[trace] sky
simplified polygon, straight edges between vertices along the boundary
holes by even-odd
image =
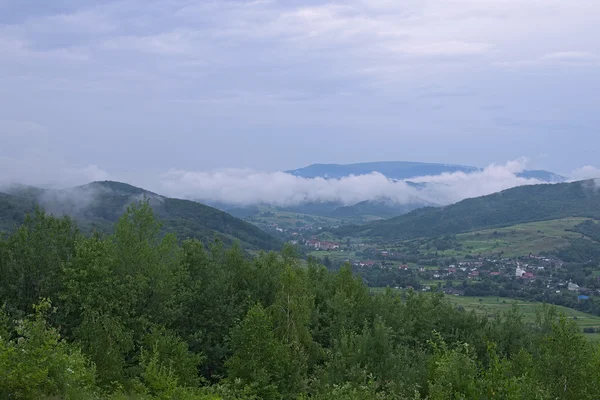
[[[528,168],[543,168],[569,176],[587,176],[597,170],[600,145],[600,2],[596,0],[348,0],[344,1],[122,0],[95,1],[71,0],[0,0],[0,180],[42,185],[73,185],[101,179],[113,179],[194,196],[189,188],[220,173],[227,177],[227,186],[216,182],[213,193],[257,175],[273,180],[277,172],[316,163],[341,163],[393,160],[451,163],[479,166],[502,165],[526,156]]]

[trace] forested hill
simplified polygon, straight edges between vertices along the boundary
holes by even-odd
[[[454,399],[501,400],[596,400],[600,398],[600,347],[585,338],[573,320],[546,305],[537,310],[535,320],[528,321],[518,306],[489,318],[453,305],[440,293],[401,292],[390,288],[376,295],[346,266],[330,272],[313,258],[303,263],[288,246],[280,253],[262,253],[250,261],[238,247],[204,246],[196,240],[178,241],[158,235],[158,223],[148,205],[130,207],[115,225],[114,233],[105,237],[77,235],[71,220],[35,213],[14,233],[0,239],[0,399],[135,400],[438,400]]]
[[[513,225],[514,224],[576,216],[596,218],[600,218],[600,181],[589,180],[573,183],[547,184],[517,187],[483,197],[468,199],[449,206],[438,208],[425,208],[416,210],[404,215],[387,220],[378,221],[362,226],[348,226],[337,229],[336,234],[343,236],[355,236],[366,235],[390,239],[403,239],[459,233],[478,229]]]
[[[15,226],[23,223],[27,213],[31,213],[34,209],[34,205],[33,201],[28,201],[16,196],[4,193],[0,193],[0,231],[6,232],[14,228]]]
[[[271,250],[281,248],[281,241],[253,225],[214,208],[192,201],[164,197],[152,192],[120,182],[105,181],[91,183],[83,186],[61,190],[47,190],[31,187],[13,187],[0,195],[0,230],[6,231],[23,222],[25,214],[31,212],[36,204],[42,206],[47,212],[57,215],[68,215],[74,218],[84,232],[98,231],[110,233],[114,224],[132,202],[147,199],[157,215],[162,220],[164,231],[176,233],[179,238],[193,237],[207,242],[217,237],[227,244],[237,241],[246,248]]]

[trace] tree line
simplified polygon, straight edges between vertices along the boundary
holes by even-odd
[[[586,340],[574,325],[549,305],[540,309],[535,324],[526,323],[517,308],[491,319],[455,308],[440,294],[397,293],[390,290],[374,296],[360,278],[353,275],[349,266],[330,272],[313,259],[300,260],[292,247],[250,258],[239,247],[225,248],[217,242],[207,246],[196,240],[179,241],[175,236],[163,233],[148,203],[131,204],[109,235],[82,235],[70,218],[56,218],[38,209],[12,234],[0,240],[0,398],[21,399],[65,398],[70,399],[385,399],[597,399],[600,394],[600,349]]]

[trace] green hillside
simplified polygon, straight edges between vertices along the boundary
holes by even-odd
[[[439,251],[440,256],[448,256],[463,257],[469,255],[484,255],[501,254],[506,257],[515,257],[546,252],[552,252],[567,248],[574,239],[580,238],[581,234],[574,231],[580,223],[593,222],[584,218],[565,218],[555,220],[543,221],[514,225],[509,227],[485,229],[456,235],[456,242],[461,245],[456,249]]]
[[[207,242],[217,237],[229,244],[238,241],[246,248],[271,250],[279,248],[282,244],[279,240],[251,224],[211,207],[192,201],[169,198],[124,183],[105,181],[63,190],[44,190],[33,188],[19,187],[11,189],[9,194],[0,194],[0,229],[7,231],[23,221],[25,214],[34,210],[34,204],[38,204],[51,214],[72,216],[84,232],[98,231],[103,232],[110,232],[114,224],[133,201],[148,200],[158,217],[163,223],[164,231],[175,233],[180,238],[194,237]]]
[[[4,193],[0,193],[0,231],[4,231],[4,232],[12,230],[14,227],[23,223],[26,214],[34,210],[34,202],[25,200],[16,196]]]
[[[425,208],[416,210],[404,215],[387,220],[373,222],[362,226],[348,226],[339,228],[336,232],[339,236],[368,236],[386,239],[406,239],[454,234],[495,227],[502,227],[531,222],[572,217],[600,218],[600,190],[597,181],[581,181],[581,182],[524,186],[510,189],[487,196],[465,200],[449,206],[438,208]]]
[[[432,204],[424,202],[404,204],[399,204],[391,202],[374,200],[372,201],[364,201],[351,206],[346,206],[340,207],[329,213],[330,217],[358,223],[366,222],[372,220],[391,218],[402,215],[414,210]]]

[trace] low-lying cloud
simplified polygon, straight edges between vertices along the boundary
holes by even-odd
[[[598,181],[600,178],[600,169],[592,166],[584,166],[584,167],[577,169],[571,174],[570,178],[575,181],[579,180],[583,180],[592,179]]]
[[[525,164],[523,160],[516,160],[503,165],[491,165],[478,172],[468,173],[460,172],[414,178],[409,181],[398,181],[390,179],[379,173],[356,176],[352,175],[338,179],[312,178],[304,178],[281,172],[270,173],[247,170],[226,170],[214,172],[194,172],[179,170],[172,170],[162,176],[160,183],[160,191],[171,196],[188,198],[203,201],[242,205],[268,204],[287,206],[310,202],[337,202],[348,205],[367,200],[385,200],[399,204],[432,203],[444,205],[456,202],[466,198],[486,195],[516,186],[539,184],[539,180],[519,177],[518,173],[523,171]]]
[[[125,182],[166,196],[189,199],[212,204],[226,204],[236,206],[267,204],[279,206],[291,206],[306,203],[333,202],[345,205],[350,205],[369,200],[382,200],[400,205],[451,204],[467,198],[482,196],[518,186],[544,183],[540,180],[519,176],[526,166],[526,159],[520,159],[499,165],[494,164],[473,173],[458,172],[412,178],[406,181],[393,180],[377,172],[364,175],[353,175],[337,179],[315,178],[304,178],[281,172],[265,172],[246,169],[227,169],[209,172],[174,169],[162,174],[133,174],[127,177],[111,174],[94,165],[76,168],[54,160],[46,165],[39,159],[27,167],[27,159],[17,161],[0,157],[0,192],[11,183],[15,183],[50,188],[66,188],[84,184],[93,181],[110,179]],[[61,191],[42,199],[44,204],[54,209],[56,204],[66,203],[56,196],[79,200],[68,202],[76,211],[92,203],[99,193],[91,192],[87,190]],[[591,179],[600,189],[600,169],[592,166],[586,166],[567,174],[568,180],[573,181]]]

